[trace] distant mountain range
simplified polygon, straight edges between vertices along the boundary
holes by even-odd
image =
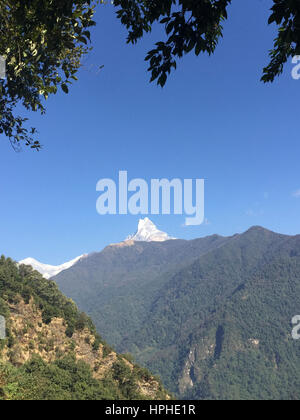
[[[27,258],[19,262],[20,266],[22,264],[31,266],[37,271],[44,276],[44,278],[48,279],[71,267],[78,262],[78,261],[87,256],[88,255],[83,255],[73,259],[73,260],[57,266],[54,266],[46,264],[41,263],[33,258]]]
[[[60,289],[90,315],[107,341],[122,353],[131,352],[139,362],[161,376],[166,386],[181,398],[204,399],[300,399],[300,344],[292,339],[292,318],[300,312],[300,236],[293,237],[274,233],[260,227],[254,227],[242,234],[226,238],[216,235],[191,241],[171,240],[160,242],[140,242],[128,241],[121,244],[108,246],[101,252],[86,257],[54,278]]]
[[[87,255],[73,261],[53,278],[63,292],[77,303],[80,309],[88,313],[105,339],[121,353],[132,353],[140,363],[161,376],[166,387],[180,398],[203,399],[300,399],[300,344],[292,339],[292,318],[300,312],[300,236],[288,236],[275,233],[260,227],[254,227],[242,234],[226,237],[216,235],[189,241],[171,238],[168,234],[159,231],[148,218],[140,221],[136,234],[129,237],[124,242],[110,245],[100,252]],[[47,268],[46,275],[54,273]]]
[[[155,225],[149,218],[139,220],[138,228],[135,234],[128,237],[124,242],[128,242],[132,241],[137,242],[163,242],[168,240],[175,239],[171,237],[166,233],[159,230]],[[33,258],[26,258],[18,263],[31,266],[37,271],[41,274],[47,279],[49,279],[57,275],[61,272],[70,268],[84,258],[88,257],[88,254],[84,254],[72,260],[60,265],[56,266],[51,265],[42,263]]]

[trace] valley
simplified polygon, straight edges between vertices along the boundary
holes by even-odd
[[[107,341],[122,353],[132,352],[138,362],[163,378],[164,385],[180,398],[205,399],[246,399],[299,398],[298,391],[300,383],[300,349],[298,343],[292,339],[291,319],[299,312],[300,280],[300,238],[277,234],[260,227],[253,227],[245,233],[226,238],[215,235],[190,241],[174,240],[162,242],[126,242],[105,248],[102,252],[94,254],[53,278],[62,291],[77,302],[80,308],[89,314]]]

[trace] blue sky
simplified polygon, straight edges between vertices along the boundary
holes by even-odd
[[[98,26],[93,35],[94,50],[86,60],[79,79],[68,96],[62,93],[48,100],[46,117],[30,114],[30,123],[38,128],[44,149],[39,153],[24,149],[22,153],[15,153],[3,136],[0,142],[1,163],[0,168],[1,179],[0,190],[1,197],[0,220],[1,253],[18,260],[30,256],[47,263],[58,264],[86,252],[100,250],[109,243],[118,242],[135,231],[139,216],[101,216],[96,213],[96,182],[102,178],[117,178],[119,170],[127,170],[130,178],[206,178],[205,202],[207,223],[197,227],[183,227],[184,216],[150,216],[158,227],[177,237],[189,239],[214,233],[229,235],[246,230],[253,225],[261,225],[273,230],[289,234],[300,234],[300,198],[292,195],[300,189],[299,164],[299,98],[300,81],[291,78],[292,63],[288,63],[284,75],[272,85],[263,85],[260,81],[262,69],[268,62],[267,52],[271,48],[275,28],[266,26],[271,1],[233,1],[225,28],[224,37],[213,57],[187,55],[162,91],[154,84],[149,84],[149,76],[146,72],[145,54],[161,36],[159,28],[134,47],[125,44],[126,33],[115,16],[112,5],[100,6],[97,15]],[[104,70],[97,74],[97,66],[105,64]]]

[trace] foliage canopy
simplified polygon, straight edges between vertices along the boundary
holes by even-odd
[[[128,30],[128,43],[136,43],[145,33],[150,32],[155,22],[165,26],[166,41],[158,42],[153,50],[148,53],[146,59],[150,64],[149,70],[152,74],[151,81],[157,80],[158,85],[164,86],[171,71],[177,67],[177,60],[193,50],[197,56],[201,53],[213,54],[223,33],[223,23],[228,17],[228,9],[232,0],[115,0],[114,4],[119,7],[117,14]],[[264,70],[262,81],[267,82],[272,82],[282,73],[284,65],[289,57],[300,54],[300,6],[298,0],[273,0],[274,3],[268,23],[271,24],[275,22],[278,26],[278,35],[274,42],[274,46],[270,53],[271,62]]]
[[[44,100],[51,94],[56,94],[59,88],[68,94],[70,84],[77,79],[76,75],[81,65],[83,57],[91,49],[87,46],[91,36],[89,29],[95,25],[94,16],[96,4],[104,2],[98,0],[3,0],[0,4],[0,55],[6,60],[7,78],[0,81],[0,134],[7,136],[15,149],[24,144],[38,150],[41,146],[36,136],[36,129],[26,127],[27,118],[19,116],[16,110],[18,105],[22,105],[29,111],[45,112]],[[128,31],[127,42],[134,44],[153,28],[156,22],[164,27],[166,39],[157,43],[153,49],[146,56],[151,74],[151,81],[157,81],[158,85],[164,86],[171,71],[177,68],[177,61],[185,55],[193,51],[197,56],[201,53],[213,54],[223,33],[223,25],[227,18],[231,0],[115,0],[114,4],[118,18]],[[275,23],[278,27],[278,33],[273,48],[270,52],[270,64],[264,68],[262,82],[273,82],[283,71],[284,65],[291,56],[300,55],[300,6],[298,0],[274,0],[268,24]]]
[[[16,148],[22,143],[35,149],[40,149],[40,144],[36,137],[36,129],[25,128],[27,119],[16,115],[16,108],[19,103],[30,111],[39,111],[43,114],[46,110],[42,99],[47,99],[50,94],[56,94],[59,88],[68,93],[68,85],[74,81],[82,59],[89,49],[87,45],[90,38],[89,28],[96,24],[93,20],[95,1],[91,0],[25,0],[27,1],[5,0],[0,2],[0,54],[6,61],[6,79],[0,81],[0,134],[5,134],[10,140],[12,145]]]

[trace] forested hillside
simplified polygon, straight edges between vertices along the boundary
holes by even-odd
[[[300,344],[291,337],[293,315],[300,313],[300,236],[292,237],[276,234],[256,226],[243,234],[228,238],[212,237],[189,242],[181,241],[162,244],[134,244],[130,247],[111,247],[60,275],[55,279],[65,292],[76,299],[81,308],[88,310],[97,323],[103,317],[111,330],[105,334],[120,352],[132,352],[140,363],[162,376],[165,384],[180,397],[203,399],[300,399]],[[73,292],[80,282],[81,296]],[[92,289],[96,292],[93,299],[90,293]]]
[[[118,347],[124,339],[124,336],[143,325],[144,314],[151,309],[153,297],[165,281],[167,273],[174,271],[203,254],[222,245],[229,239],[216,235],[206,238],[192,241],[174,240],[161,243],[153,242],[125,242],[120,244],[109,246],[99,253],[95,253],[80,261],[76,265],[53,278],[63,293],[70,297],[86,312],[91,316],[97,328],[110,344]]]
[[[6,319],[6,339],[0,340],[0,399],[9,400],[50,400],[57,399],[72,400],[127,399],[146,399],[169,398],[160,381],[146,370],[134,364],[131,357],[118,355],[101,339],[90,319],[83,313],[79,312],[74,303],[60,292],[54,282],[43,279],[41,275],[25,265],[18,267],[12,260],[1,257],[0,262],[0,314]]]

